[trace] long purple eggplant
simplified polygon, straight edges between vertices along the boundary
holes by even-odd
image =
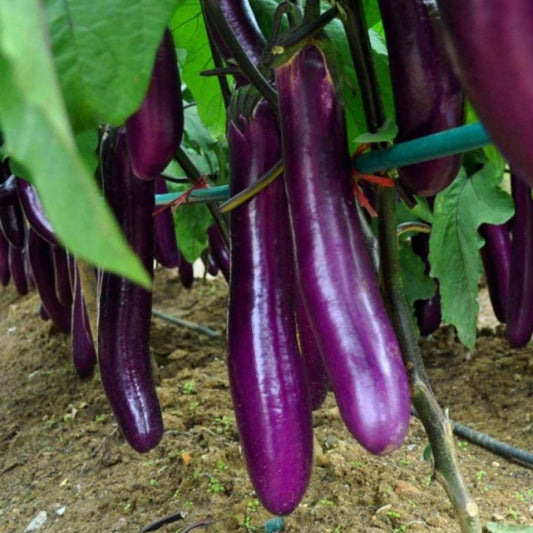
[[[492,139],[505,156],[516,173],[528,186],[533,186],[533,137],[530,133],[533,120],[533,25],[533,2],[525,0],[437,0],[445,30],[450,57],[467,96]]]
[[[184,120],[180,78],[175,47],[171,31],[167,29],[158,48],[148,90],[139,110],[129,118],[126,124],[127,132],[127,140],[134,172],[137,177],[146,180],[152,180],[161,174],[176,152],[182,139]]]
[[[0,232],[0,283],[4,287],[8,285],[11,277],[9,265],[9,244],[1,231]]]
[[[31,228],[29,228],[28,235],[27,252],[35,284],[46,313],[60,330],[66,333],[70,333],[71,321],[71,308],[64,306],[58,301],[55,290],[55,285],[51,245],[43,239]]]
[[[261,57],[266,45],[266,40],[257,22],[248,0],[219,0],[218,4],[228,23],[248,57],[255,66],[259,66]],[[208,31],[220,54],[226,62],[232,59],[232,53],[227,46],[215,26],[207,15],[206,22]],[[250,82],[245,77],[241,75],[236,75],[235,77],[238,87],[246,85]]]
[[[210,252],[215,262],[220,269],[225,279],[229,282],[230,272],[230,259],[228,247],[227,247],[217,226],[214,224],[207,229],[209,248]]]
[[[25,216],[29,224],[40,236],[51,244],[55,245],[59,244],[54,231],[49,221],[44,212],[42,205],[35,189],[29,182],[20,178],[16,178],[16,186],[19,200]]]
[[[533,201],[531,197],[531,188],[513,174],[511,179],[513,199],[515,203],[515,214],[513,222],[513,229],[511,251],[509,285],[505,311],[507,328],[507,336],[512,346],[519,347],[528,343],[533,333]]]
[[[435,332],[441,322],[441,300],[439,287],[437,286],[435,294],[431,298],[423,300],[417,300],[414,305],[415,310],[415,314],[420,332],[421,336],[427,336]],[[429,234],[422,233],[418,233],[411,238],[411,245],[414,252],[421,258],[425,266],[424,274],[429,275],[431,266],[428,259],[429,253]]]
[[[85,378],[92,375],[97,361],[95,349],[84,299],[78,273],[76,266],[74,269],[74,298],[72,312],[72,324],[71,328],[72,332],[71,345],[72,356],[75,369],[80,378]]]
[[[155,258],[158,263],[166,268],[178,268],[181,257],[178,249],[174,225],[174,221],[171,209],[166,209],[154,217],[155,231]],[[157,177],[155,181],[155,190],[156,194],[164,194],[168,192],[166,182],[162,177]]]
[[[319,345],[341,415],[348,429],[365,448],[375,454],[384,454],[398,447],[405,437],[409,422],[409,389],[397,339],[385,308],[356,213],[352,183],[342,101],[322,50],[314,44],[307,44],[288,61],[275,69],[278,92],[286,183],[292,232],[297,262],[296,272],[305,308]]]
[[[462,125],[464,121],[464,96],[446,53],[436,0],[378,0],[386,38],[398,129],[398,141],[405,141]],[[448,186],[458,173],[461,161],[461,154],[399,168],[400,182],[412,192],[424,196],[433,196]]]
[[[61,304],[68,307],[72,305],[73,299],[73,293],[70,276],[66,250],[57,244],[57,246],[51,245],[52,253],[54,273],[56,296]]]
[[[310,400],[304,365],[298,350],[291,297],[292,275],[286,269],[292,265],[292,252],[283,184],[280,178],[249,202],[236,208],[230,216],[231,252],[231,270],[227,334],[229,378],[238,428],[250,478],[260,501],[271,513],[286,515],[297,506],[304,494],[310,478],[312,463],[312,421]],[[230,113],[231,121],[228,128],[228,141],[231,175],[230,194],[234,195],[251,184],[276,162],[280,155],[280,141],[274,114],[264,100],[243,110],[234,96],[235,106]]]
[[[16,188],[16,180],[15,176],[11,175],[4,182],[0,184],[0,229],[11,246],[20,249],[24,248],[26,241],[26,231],[24,217],[19,201]]]
[[[511,253],[511,241],[507,223],[501,225],[483,224],[479,227],[479,232],[485,240],[485,244],[481,249],[481,253],[490,299],[496,318],[502,323],[506,323],[506,307],[508,295],[510,277]]]
[[[14,285],[19,295],[23,296],[28,293],[28,284],[25,270],[25,257],[26,253],[24,249],[20,249],[9,246],[9,267]]]
[[[163,434],[162,416],[152,376],[149,345],[152,293],[123,277],[106,272],[102,276],[99,301],[98,336],[99,366],[104,390],[119,426],[126,439],[136,451],[145,452],[157,445]],[[148,273],[153,271],[153,251],[154,247],[153,232],[154,182],[137,179],[133,172],[127,147],[125,130],[122,128],[110,134],[109,145],[104,148],[104,194],[112,208],[128,242],[141,259]]]
[[[187,289],[191,288],[194,282],[194,273],[193,264],[186,260],[184,256],[180,253],[181,256],[180,261],[178,268],[179,277],[183,287]]]
[[[312,410],[316,410],[322,405],[326,398],[329,387],[329,380],[325,366],[316,340],[316,336],[310,323],[300,294],[296,286],[293,291],[295,303],[295,316],[298,339],[299,346],[306,369],[307,378],[309,386]]]

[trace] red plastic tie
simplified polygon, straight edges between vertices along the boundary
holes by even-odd
[[[153,213],[154,217],[158,215],[164,211],[169,208],[176,209],[180,206],[184,204],[189,203],[189,198],[191,194],[194,190],[208,188],[211,186],[208,184],[206,176],[200,176],[191,186],[190,188],[181,195],[175,199],[163,205],[158,207]]]

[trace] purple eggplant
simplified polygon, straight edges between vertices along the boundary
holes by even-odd
[[[9,244],[1,231],[0,232],[0,283],[4,287],[8,285],[11,277],[9,265]]]
[[[281,515],[289,514],[298,504],[305,492],[310,478],[312,463],[312,412],[304,365],[298,350],[292,302],[287,296],[292,292],[292,246],[287,228],[288,218],[283,183],[281,177],[250,201],[232,211],[230,216],[231,266],[227,336],[229,377],[238,428],[250,478],[260,501],[270,512]],[[248,100],[249,108],[243,109],[244,103],[235,96],[230,113],[231,120],[228,129],[228,142],[231,174],[230,195],[238,193],[269,169],[280,158],[280,142],[275,116],[265,101]],[[247,91],[242,94],[252,97]]]
[[[205,255],[205,266],[208,274],[212,276],[217,276],[219,272],[219,268],[212,255],[208,249]]]
[[[479,232],[485,240],[485,244],[481,249],[481,255],[484,267],[490,299],[496,318],[502,323],[506,323],[506,307],[508,295],[510,275],[511,255],[511,241],[507,223],[499,225],[483,224],[479,227]]]
[[[98,337],[99,365],[103,388],[121,430],[129,444],[139,452],[148,451],[158,444],[163,435],[163,425],[160,407],[152,377],[149,343],[152,297],[152,292],[127,279],[105,271],[102,277],[99,298]],[[154,240],[153,236],[154,182],[139,180],[134,175],[127,147],[125,130],[121,128],[111,133],[103,151],[104,194],[114,212],[128,243],[141,259],[147,271],[153,273]]]
[[[54,231],[48,219],[45,214],[41,203],[38,197],[37,192],[33,186],[28,182],[20,178],[16,178],[16,184],[18,197],[25,216],[29,224],[40,236],[51,244],[55,245],[59,244]]]
[[[133,169],[136,176],[145,180],[152,180],[161,174],[176,152],[181,142],[184,122],[180,79],[174,42],[170,30],[166,29],[157,52],[148,90],[138,111],[127,120],[127,141]]]
[[[423,300],[417,300],[414,305],[416,319],[420,332],[421,336],[427,336],[435,332],[441,323],[441,304],[440,291],[437,285],[435,294],[431,298]],[[419,233],[411,237],[411,245],[414,252],[421,258],[425,266],[424,274],[429,275],[431,266],[428,259],[429,253],[429,234],[425,233]]]
[[[509,282],[505,313],[507,328],[507,336],[511,345],[517,347],[523,346],[528,343],[533,333],[533,203],[530,186],[527,185],[513,173],[511,180],[513,197],[515,205],[511,251]]]
[[[386,36],[398,129],[398,142],[405,141],[460,126],[464,123],[464,96],[446,53],[438,9],[435,0],[378,0],[379,7]],[[462,156],[458,154],[400,168],[399,177],[402,184],[413,193],[425,196],[433,196],[448,186],[458,173]]]
[[[181,257],[178,249],[174,225],[174,221],[171,209],[166,209],[155,216],[154,225],[155,223],[155,258],[158,263],[166,268],[178,268]],[[155,190],[156,194],[166,194],[168,190],[165,179],[158,177],[155,180]]]
[[[225,279],[229,282],[230,271],[230,262],[229,251],[217,226],[214,224],[207,229],[209,248],[210,253],[217,265],[220,269]]]
[[[71,345],[72,356],[75,369],[80,378],[86,378],[92,375],[97,361],[95,349],[87,312],[78,273],[76,267],[74,267],[74,288],[73,286],[74,297],[72,313],[72,323],[71,328],[72,332]]]
[[[248,57],[255,66],[259,66],[262,54],[266,45],[266,40],[260,29],[248,0],[219,0],[218,4],[229,25]],[[206,17],[206,23],[209,34],[222,58],[227,62],[232,60],[233,56],[217,29],[208,17]],[[241,75],[236,75],[235,79],[238,87],[247,85],[249,82],[247,78]]]
[[[58,245],[57,246],[51,245],[54,272],[55,288],[58,301],[63,305],[69,307],[72,305],[73,299],[73,294],[67,257],[67,253],[64,248]]]
[[[9,246],[9,267],[12,280],[19,295],[26,295],[28,292],[28,284],[26,276],[25,259],[26,253],[24,249],[20,249]]]
[[[194,273],[193,264],[186,260],[181,253],[181,257],[178,269],[179,277],[183,287],[187,289],[191,288],[194,282]]]
[[[449,54],[459,79],[476,112],[492,139],[507,159],[519,178],[533,187],[533,143],[529,136],[533,119],[533,25],[533,2],[526,0],[436,0],[439,6],[447,40]]]
[[[312,410],[316,410],[322,405],[326,398],[329,387],[329,380],[325,366],[316,341],[316,336],[311,326],[299,291],[296,288],[294,297],[295,303],[295,315],[299,346],[306,368],[307,378],[309,386]]]
[[[12,174],[4,182],[0,184],[0,229],[11,246],[20,249],[24,248],[26,241],[26,231],[24,217],[17,194],[16,185],[16,179]]]
[[[323,52],[316,44],[308,44],[295,53],[290,60],[275,69],[276,85],[278,89],[283,153],[291,227],[297,261],[296,273],[304,305],[317,340],[342,417],[347,427],[361,445],[374,454],[384,454],[398,447],[403,441],[409,426],[409,388],[398,342],[383,302],[356,212],[342,101]]]
[[[46,313],[60,330],[66,333],[70,333],[71,321],[71,308],[62,305],[58,300],[56,295],[51,245],[43,239],[31,228],[28,230],[28,241],[27,248],[28,258],[30,263],[34,281]]]

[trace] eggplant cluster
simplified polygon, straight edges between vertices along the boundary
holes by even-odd
[[[5,287],[11,278],[19,294],[26,295],[31,287],[36,287],[41,300],[40,314],[43,319],[52,321],[60,331],[72,334],[72,355],[75,368],[80,377],[85,378],[93,373],[96,362],[96,353],[90,329],[86,307],[79,284],[76,261],[59,243],[49,222],[45,215],[35,189],[30,183],[9,173],[9,165],[7,161],[2,166],[2,182],[0,186],[0,271],[1,282]]]

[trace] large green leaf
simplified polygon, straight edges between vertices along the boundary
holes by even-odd
[[[430,251],[431,275],[440,281],[442,316],[444,323],[455,325],[459,337],[464,344],[471,349],[475,344],[478,309],[477,295],[479,279],[482,273],[482,264],[479,253],[484,242],[477,230],[482,223],[501,224],[505,222],[512,216],[514,209],[511,197],[499,187],[501,177],[493,164],[487,163],[482,169],[468,178],[463,169],[449,187],[437,195],[434,206],[433,226],[430,239]]]
[[[45,0],[46,10],[55,61],[68,112],[75,131],[82,131],[103,122],[118,126],[136,110],[147,88],[157,47],[161,39],[164,28],[169,22],[176,6],[175,0],[112,0]]]
[[[212,218],[206,206],[201,204],[195,204],[191,205],[185,205],[178,208],[174,215],[176,229],[179,248],[184,257],[190,262],[192,262],[199,257],[202,250],[206,248],[207,244],[207,229],[213,222]]]
[[[193,96],[198,108],[198,113],[202,121],[207,127],[214,138],[225,134],[225,109],[223,100],[221,95],[219,83],[215,77],[208,77],[200,76],[200,72],[214,67],[201,10],[199,0],[179,0],[171,25],[176,46],[187,50],[186,58],[183,67],[183,79]]]
[[[16,2],[0,2],[0,121],[9,156],[25,171],[25,176],[34,183],[51,222],[61,241],[76,255],[111,271],[128,276],[149,287],[150,280],[139,259],[127,245],[110,210],[102,200],[93,178],[79,152],[68,121],[55,73],[42,9],[39,0],[20,0]],[[77,138],[84,145],[87,138]]]

